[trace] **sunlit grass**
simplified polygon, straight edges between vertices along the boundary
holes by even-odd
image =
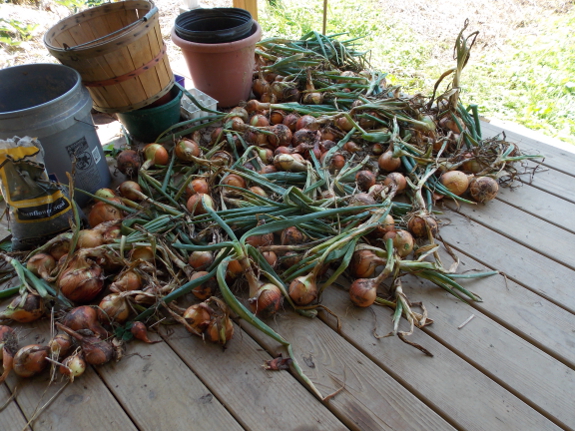
[[[501,51],[476,53],[472,50],[470,61],[463,73],[463,90],[462,99],[464,103],[476,103],[485,117],[511,121],[571,143],[575,145],[575,38],[572,33],[575,28],[575,9],[567,14],[542,23],[536,35],[510,41]],[[374,68],[389,73],[388,78],[391,83],[402,85],[406,91],[430,94],[434,84],[441,73],[454,65],[449,59],[440,63],[432,55],[432,46],[429,41],[421,39],[406,26],[392,20],[376,1],[365,0],[352,3],[341,0],[329,0],[328,6],[327,34],[347,32],[349,38],[364,36],[358,43],[361,49],[370,50],[371,62]],[[295,39],[311,30],[322,31],[322,0],[304,4],[293,0],[278,0],[274,9],[265,2],[260,2],[260,19],[266,36],[279,35]],[[454,29],[454,42],[460,29]]]

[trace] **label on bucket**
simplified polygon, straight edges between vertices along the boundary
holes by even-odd
[[[67,153],[72,161],[76,160],[76,172],[74,178],[75,186],[81,189],[90,190],[94,184],[100,183],[100,175],[97,164],[100,159],[100,155],[96,147],[95,151],[90,151],[89,145],[84,136],[82,138],[66,147]]]

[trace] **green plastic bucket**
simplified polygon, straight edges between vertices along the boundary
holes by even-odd
[[[128,112],[120,113],[116,114],[121,122],[126,127],[132,138],[144,142],[154,142],[159,135],[171,126],[179,122],[180,118],[180,104],[183,93],[176,85],[169,91],[172,99],[164,104],[159,106],[144,108]]]

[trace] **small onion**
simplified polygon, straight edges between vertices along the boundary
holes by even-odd
[[[211,319],[211,313],[208,307],[203,304],[195,304],[191,306],[184,312],[183,317],[192,329],[196,331],[196,335],[200,335],[206,330],[210,323]]]
[[[85,372],[87,365],[82,352],[80,351],[76,353],[64,359],[64,360],[59,368],[59,372],[65,375],[70,376],[71,380],[81,375]]]
[[[72,348],[74,343],[72,339],[69,335],[65,333],[61,333],[56,335],[49,341],[48,346],[52,355],[56,358],[62,358],[66,357]]]
[[[374,174],[370,171],[366,170],[361,170],[357,172],[355,179],[358,188],[363,191],[368,191],[376,182],[376,178]]]
[[[283,298],[281,291],[277,286],[271,283],[266,283],[261,286],[249,300],[253,313],[260,317],[265,318],[269,317],[277,312],[281,306]]]
[[[118,170],[129,178],[134,178],[137,174],[141,166],[140,158],[137,152],[132,150],[124,150],[117,155],[116,161]]]
[[[350,261],[349,269],[352,276],[356,278],[369,278],[374,274],[377,267],[385,263],[385,261],[377,256],[373,251],[365,249],[355,250]]]
[[[395,192],[400,193],[405,190],[407,186],[407,182],[405,176],[400,173],[396,172],[390,172],[386,177],[383,182],[384,186],[395,187],[397,191]]]
[[[484,203],[494,199],[497,195],[499,188],[497,181],[490,177],[477,177],[472,180],[469,189],[472,198],[476,201],[480,203]]]
[[[45,369],[48,364],[46,359],[49,355],[50,351],[49,347],[37,344],[33,344],[20,348],[14,357],[14,372],[21,377],[31,377],[39,373]]]
[[[29,258],[26,264],[27,269],[31,271],[35,275],[40,277],[44,279],[48,278],[56,266],[56,261],[50,254],[44,253],[39,253]]]
[[[62,322],[65,326],[73,330],[80,330],[87,329],[101,338],[108,338],[108,333],[101,325],[98,321],[98,311],[94,308],[88,305],[84,306],[75,307],[66,314]]]
[[[45,307],[43,298],[39,295],[27,293],[25,297],[19,296],[13,299],[6,309],[0,315],[0,320],[9,319],[21,323],[27,323],[35,321],[41,318],[45,312]]]
[[[397,252],[400,257],[405,257],[410,254],[413,249],[414,245],[414,240],[412,235],[408,231],[399,229],[400,230],[389,231],[384,237],[385,241],[390,237],[393,241],[393,245]]]
[[[402,163],[400,158],[393,158],[393,151],[385,151],[378,159],[378,165],[380,169],[384,172],[394,172],[400,168]]]
[[[290,297],[295,304],[301,306],[307,306],[317,299],[319,293],[316,281],[316,277],[313,272],[304,276],[296,277],[290,284],[288,292]]]
[[[213,263],[214,259],[212,252],[208,251],[195,251],[190,254],[188,261],[191,267],[198,271],[203,270]]]
[[[88,216],[88,221],[91,227],[93,228],[102,223],[106,221],[121,220],[123,216],[120,210],[113,206],[102,201],[98,201],[92,208]]]
[[[377,288],[374,281],[376,279],[366,278],[355,279],[351,285],[349,291],[350,299],[355,306],[364,307],[368,307],[374,303],[377,296]]]
[[[72,301],[78,303],[86,303],[91,301],[100,293],[104,286],[104,276],[102,268],[93,262],[87,266],[78,268],[70,268],[64,271],[58,280],[58,285],[63,295]]]
[[[121,195],[126,198],[135,201],[141,201],[145,196],[140,185],[136,182],[132,181],[123,181],[118,188]]]
[[[422,215],[415,215],[410,218],[408,222],[407,227],[409,231],[414,237],[419,238],[426,238],[428,235],[428,228],[431,233],[431,235],[435,237],[438,232],[438,225],[434,218],[429,215],[426,214]]]
[[[99,246],[104,243],[104,239],[101,233],[93,229],[85,229],[80,231],[77,244],[78,248],[82,249],[83,248],[91,248]]]
[[[281,233],[281,238],[280,240],[282,245],[298,245],[304,243],[306,239],[306,237],[303,232],[302,232],[295,226],[291,226],[284,229]]]
[[[141,169],[147,169],[152,166],[157,165],[167,165],[169,162],[169,155],[167,151],[161,144],[156,143],[152,143],[146,145],[143,149],[144,156],[146,160]]]
[[[438,180],[450,191],[457,196],[461,196],[467,189],[469,185],[469,181],[467,175],[459,170],[454,170],[443,173]]]
[[[207,194],[199,193],[191,196],[187,201],[186,206],[189,212],[193,215],[198,215],[208,213],[204,206],[205,204],[209,208],[214,209],[214,204],[212,198]]]
[[[110,289],[115,292],[139,290],[142,288],[142,278],[139,273],[134,270],[128,270],[118,275],[114,281],[110,286]]]
[[[163,340],[152,341],[148,338],[147,329],[144,323],[140,321],[135,321],[130,329],[130,331],[134,338],[149,344],[154,344],[162,341]]]
[[[188,198],[193,195],[197,193],[201,193],[206,194],[209,192],[209,184],[205,178],[196,178],[190,182],[186,188],[186,195]]]
[[[192,294],[199,299],[203,300],[207,299],[212,296],[215,292],[217,284],[216,280],[212,277],[203,283],[199,285],[192,289]],[[190,277],[190,281],[193,281],[197,279],[205,276],[209,274],[207,271],[197,271]]]
[[[283,124],[289,128],[292,132],[296,132],[296,126],[299,119],[298,115],[294,113],[290,113],[284,117],[284,119],[282,123]]]
[[[115,322],[121,324],[127,320],[130,314],[130,308],[126,299],[116,292],[103,297],[99,304],[99,310],[102,314],[101,321],[106,322]]]

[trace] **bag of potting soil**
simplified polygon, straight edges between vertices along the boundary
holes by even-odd
[[[0,140],[0,169],[1,191],[8,208],[13,250],[27,250],[43,244],[57,234],[70,228],[70,222],[73,215],[71,203],[63,187],[59,184],[50,180],[45,169],[44,160],[44,151],[38,139],[27,137],[14,139]]]

